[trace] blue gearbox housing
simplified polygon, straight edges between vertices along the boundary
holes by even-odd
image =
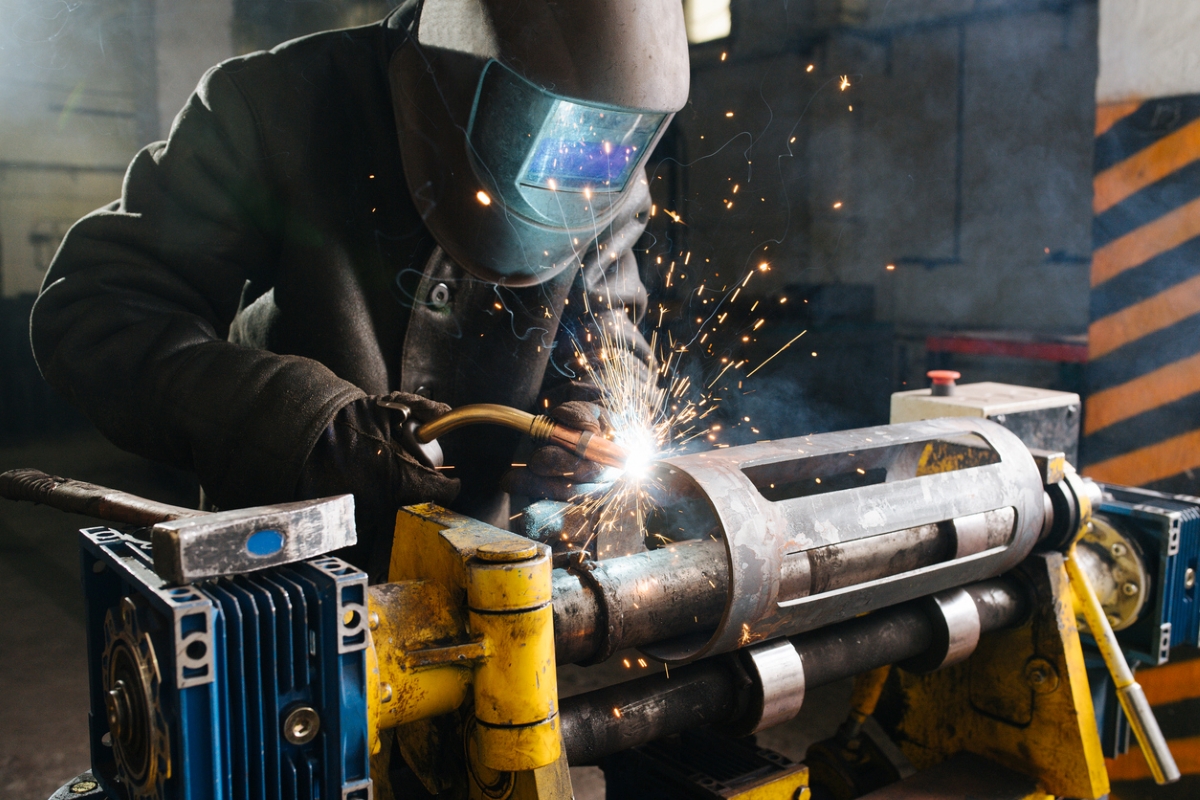
[[[1172,647],[1200,644],[1200,605],[1197,601],[1196,575],[1200,565],[1200,498],[1166,494],[1144,489],[1103,484],[1104,499],[1095,510],[1111,523],[1116,525],[1139,547],[1150,578],[1150,594],[1146,610],[1132,627],[1117,632],[1117,637],[1127,658],[1152,666],[1167,662]]]
[[[170,586],[153,571],[149,543],[101,526],[81,531],[82,572],[86,604],[90,697],[89,725],[93,774],[111,798],[189,800],[256,800],[302,798],[306,800],[369,800],[370,795],[366,667],[366,574],[335,557],[326,557],[188,585]]]
[[[1143,610],[1132,625],[1115,633],[1130,666],[1156,666],[1168,661],[1171,647],[1200,645],[1200,604],[1197,597],[1197,574],[1200,569],[1200,498],[1167,494],[1145,489],[1102,484],[1103,500],[1095,509],[1097,516],[1118,529],[1136,549],[1145,569],[1148,593]],[[1092,638],[1085,634],[1085,660],[1103,750],[1106,757],[1117,757],[1128,750],[1131,732],[1128,721],[1118,702],[1115,686]]]

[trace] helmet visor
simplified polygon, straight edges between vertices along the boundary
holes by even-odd
[[[519,184],[560,191],[622,192],[642,156],[653,141],[666,115],[661,113],[613,110],[584,105],[563,99],[555,99],[542,125],[518,179]]]
[[[610,204],[619,200],[672,114],[628,108],[612,108],[568,99],[540,88],[496,61],[490,61],[481,76],[468,129],[472,167],[489,191],[498,192],[509,209],[556,227],[591,226]]]

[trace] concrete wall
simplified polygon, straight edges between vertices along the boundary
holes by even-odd
[[[49,4],[25,0],[0,0],[0,109],[0,238],[0,295],[8,297],[37,291],[50,258],[67,227],[81,216],[119,197],[124,169],[140,147],[167,134],[172,120],[207,67],[233,55],[231,32],[232,3],[177,0],[85,0],[70,4]]]
[[[1099,49],[1099,71],[1096,93],[1098,103],[1110,103],[1200,92],[1200,47],[1196,38],[1200,28],[1200,4],[1194,0],[1100,0]]]
[[[37,290],[48,255],[67,226],[84,213],[117,196],[124,166],[137,148],[141,135],[157,129],[157,119],[147,103],[145,44],[147,27],[152,21],[152,6],[142,0],[96,0],[54,6],[22,0],[0,0],[0,44],[0,178],[0,278],[4,297]]]
[[[193,0],[156,0],[155,14],[157,89],[157,107],[163,137],[168,133],[172,122],[208,68],[234,55],[232,26],[234,15],[233,3],[229,0],[197,2]]]
[[[679,116],[689,184],[678,210],[687,225],[687,245],[724,279],[765,257],[777,267],[746,288],[754,296],[769,297],[794,282],[865,283],[877,287],[877,318],[911,326],[983,327],[1076,332],[1086,330],[1091,216],[1091,171],[1097,24],[1095,3],[1077,2],[1054,7],[1022,2],[823,0],[787,4],[779,0],[744,0],[736,4],[732,38],[695,52],[691,103]]]

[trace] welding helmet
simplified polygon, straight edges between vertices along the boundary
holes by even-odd
[[[689,86],[688,50],[679,0],[424,0],[408,33],[409,41],[394,54],[389,70],[404,169],[409,192],[429,231],[452,259],[477,278],[511,286],[528,286],[548,280],[577,262],[613,218],[632,202],[645,202],[644,163],[675,112],[686,103]]]

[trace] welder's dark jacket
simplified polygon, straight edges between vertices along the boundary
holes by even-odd
[[[224,508],[293,500],[301,467],[321,432],[341,407],[357,398],[399,390],[416,392],[455,406],[482,401],[531,408],[545,383],[571,378],[575,360],[568,329],[581,336],[582,290],[614,298],[611,323],[627,328],[629,341],[644,353],[645,344],[620,306],[639,320],[646,296],[631,249],[645,226],[648,193],[606,231],[578,269],[536,287],[512,290],[475,280],[442,254],[425,227],[405,185],[389,83],[389,61],[407,42],[401,13],[378,25],[323,33],[223,63],[208,72],[173,126],[168,141],[147,146],[130,164],[121,199],[83,218],[69,231],[51,267],[31,318],[34,351],[46,379],[65,394],[119,447],[196,472],[209,498]],[[461,510],[494,516],[500,511],[495,484],[510,462],[517,438],[476,427],[442,438],[447,461],[464,481]],[[430,292],[440,283],[450,288],[448,304],[433,305]],[[473,179],[465,175],[450,183],[474,194]]]

